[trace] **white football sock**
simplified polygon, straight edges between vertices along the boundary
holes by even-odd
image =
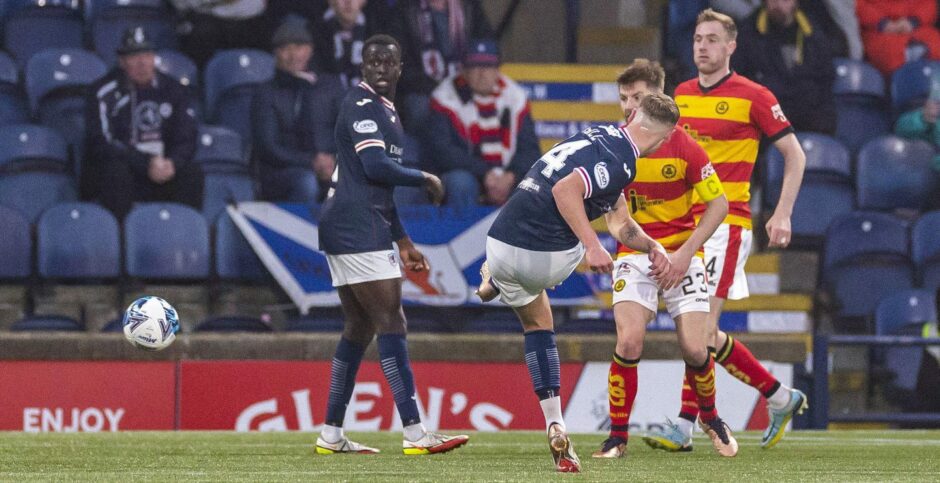
[[[411,442],[416,442],[420,440],[427,432],[426,428],[424,427],[423,423],[419,423],[403,427],[403,434],[405,439]]]
[[[785,408],[790,401],[791,393],[791,389],[788,387],[781,384],[777,390],[768,398],[768,405],[773,409],[779,410]]]
[[[679,417],[676,423],[676,425],[682,433],[687,437],[692,437],[693,432],[694,428],[694,423],[682,417]]]
[[[331,426],[324,424],[321,433],[321,438],[325,441],[329,443],[336,443],[340,441],[344,438],[344,432],[342,427]]]
[[[548,430],[552,424],[558,424],[562,431],[566,431],[566,427],[563,418],[560,399],[560,395],[539,401],[540,403],[546,423],[546,429]]]

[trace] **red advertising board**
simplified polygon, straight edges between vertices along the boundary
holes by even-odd
[[[175,362],[57,362],[17,361],[13,362],[0,362],[0,430],[12,430],[32,432],[88,432],[130,430],[172,430],[175,425]]]
[[[316,431],[323,422],[329,386],[330,362],[230,361],[186,361],[181,363],[181,429],[198,430],[278,431],[283,430]],[[429,429],[472,429],[486,431],[509,429],[544,429],[544,422],[524,364],[416,362],[413,365],[422,420]],[[365,362],[360,369],[355,391],[348,407],[345,425],[351,431],[386,430],[400,428],[400,421],[380,367],[376,362]],[[582,364],[562,364],[563,402],[568,400],[582,369]]]

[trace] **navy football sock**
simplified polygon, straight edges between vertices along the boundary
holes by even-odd
[[[406,336],[402,334],[383,334],[378,336],[378,349],[381,366],[392,393],[402,421],[402,425],[406,427],[420,422],[420,417],[417,406],[413,376],[408,355]]]
[[[537,330],[525,333],[525,360],[535,392],[541,401],[558,395],[560,387],[560,360],[557,349],[554,332],[549,330]]]
[[[331,426],[342,427],[345,413],[355,385],[355,379],[366,347],[351,341],[345,338],[341,338],[337,347],[331,366],[331,373],[330,388],[325,423]]]

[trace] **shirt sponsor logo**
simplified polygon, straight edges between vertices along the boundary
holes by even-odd
[[[353,128],[356,132],[361,133],[373,133],[378,131],[378,127],[376,122],[372,120],[362,120],[354,123]]]
[[[594,176],[597,184],[600,189],[605,189],[608,185],[610,180],[609,178],[609,174],[606,168],[606,163],[602,162],[597,164],[594,168]]]
[[[366,98],[356,102],[356,105],[361,107],[373,101],[370,99]]]
[[[404,151],[403,148],[399,147],[395,145],[390,145],[389,150],[392,155],[402,156]]]
[[[527,177],[518,184],[518,188],[527,191],[536,193],[540,191],[540,187],[531,177]]]

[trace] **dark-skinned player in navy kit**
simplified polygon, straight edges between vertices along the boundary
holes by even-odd
[[[368,454],[380,451],[349,440],[342,430],[346,409],[354,389],[356,374],[367,346],[376,338],[381,366],[392,392],[403,426],[403,452],[409,456],[446,452],[465,444],[469,438],[464,435],[451,437],[427,431],[420,419],[406,341],[406,323],[402,307],[402,276],[399,259],[408,271],[429,270],[427,261],[408,236],[399,219],[393,199],[394,186],[424,186],[434,203],[439,204],[444,194],[440,179],[432,174],[402,166],[403,132],[400,119],[392,103],[402,68],[400,46],[394,38],[378,34],[366,40],[363,47],[362,82],[350,90],[342,103],[336,126],[337,166],[333,176],[333,185],[323,206],[319,223],[319,245],[326,254],[333,283],[339,294],[345,318],[343,333],[332,362],[330,389],[325,423],[316,444],[317,454],[357,453]]]

